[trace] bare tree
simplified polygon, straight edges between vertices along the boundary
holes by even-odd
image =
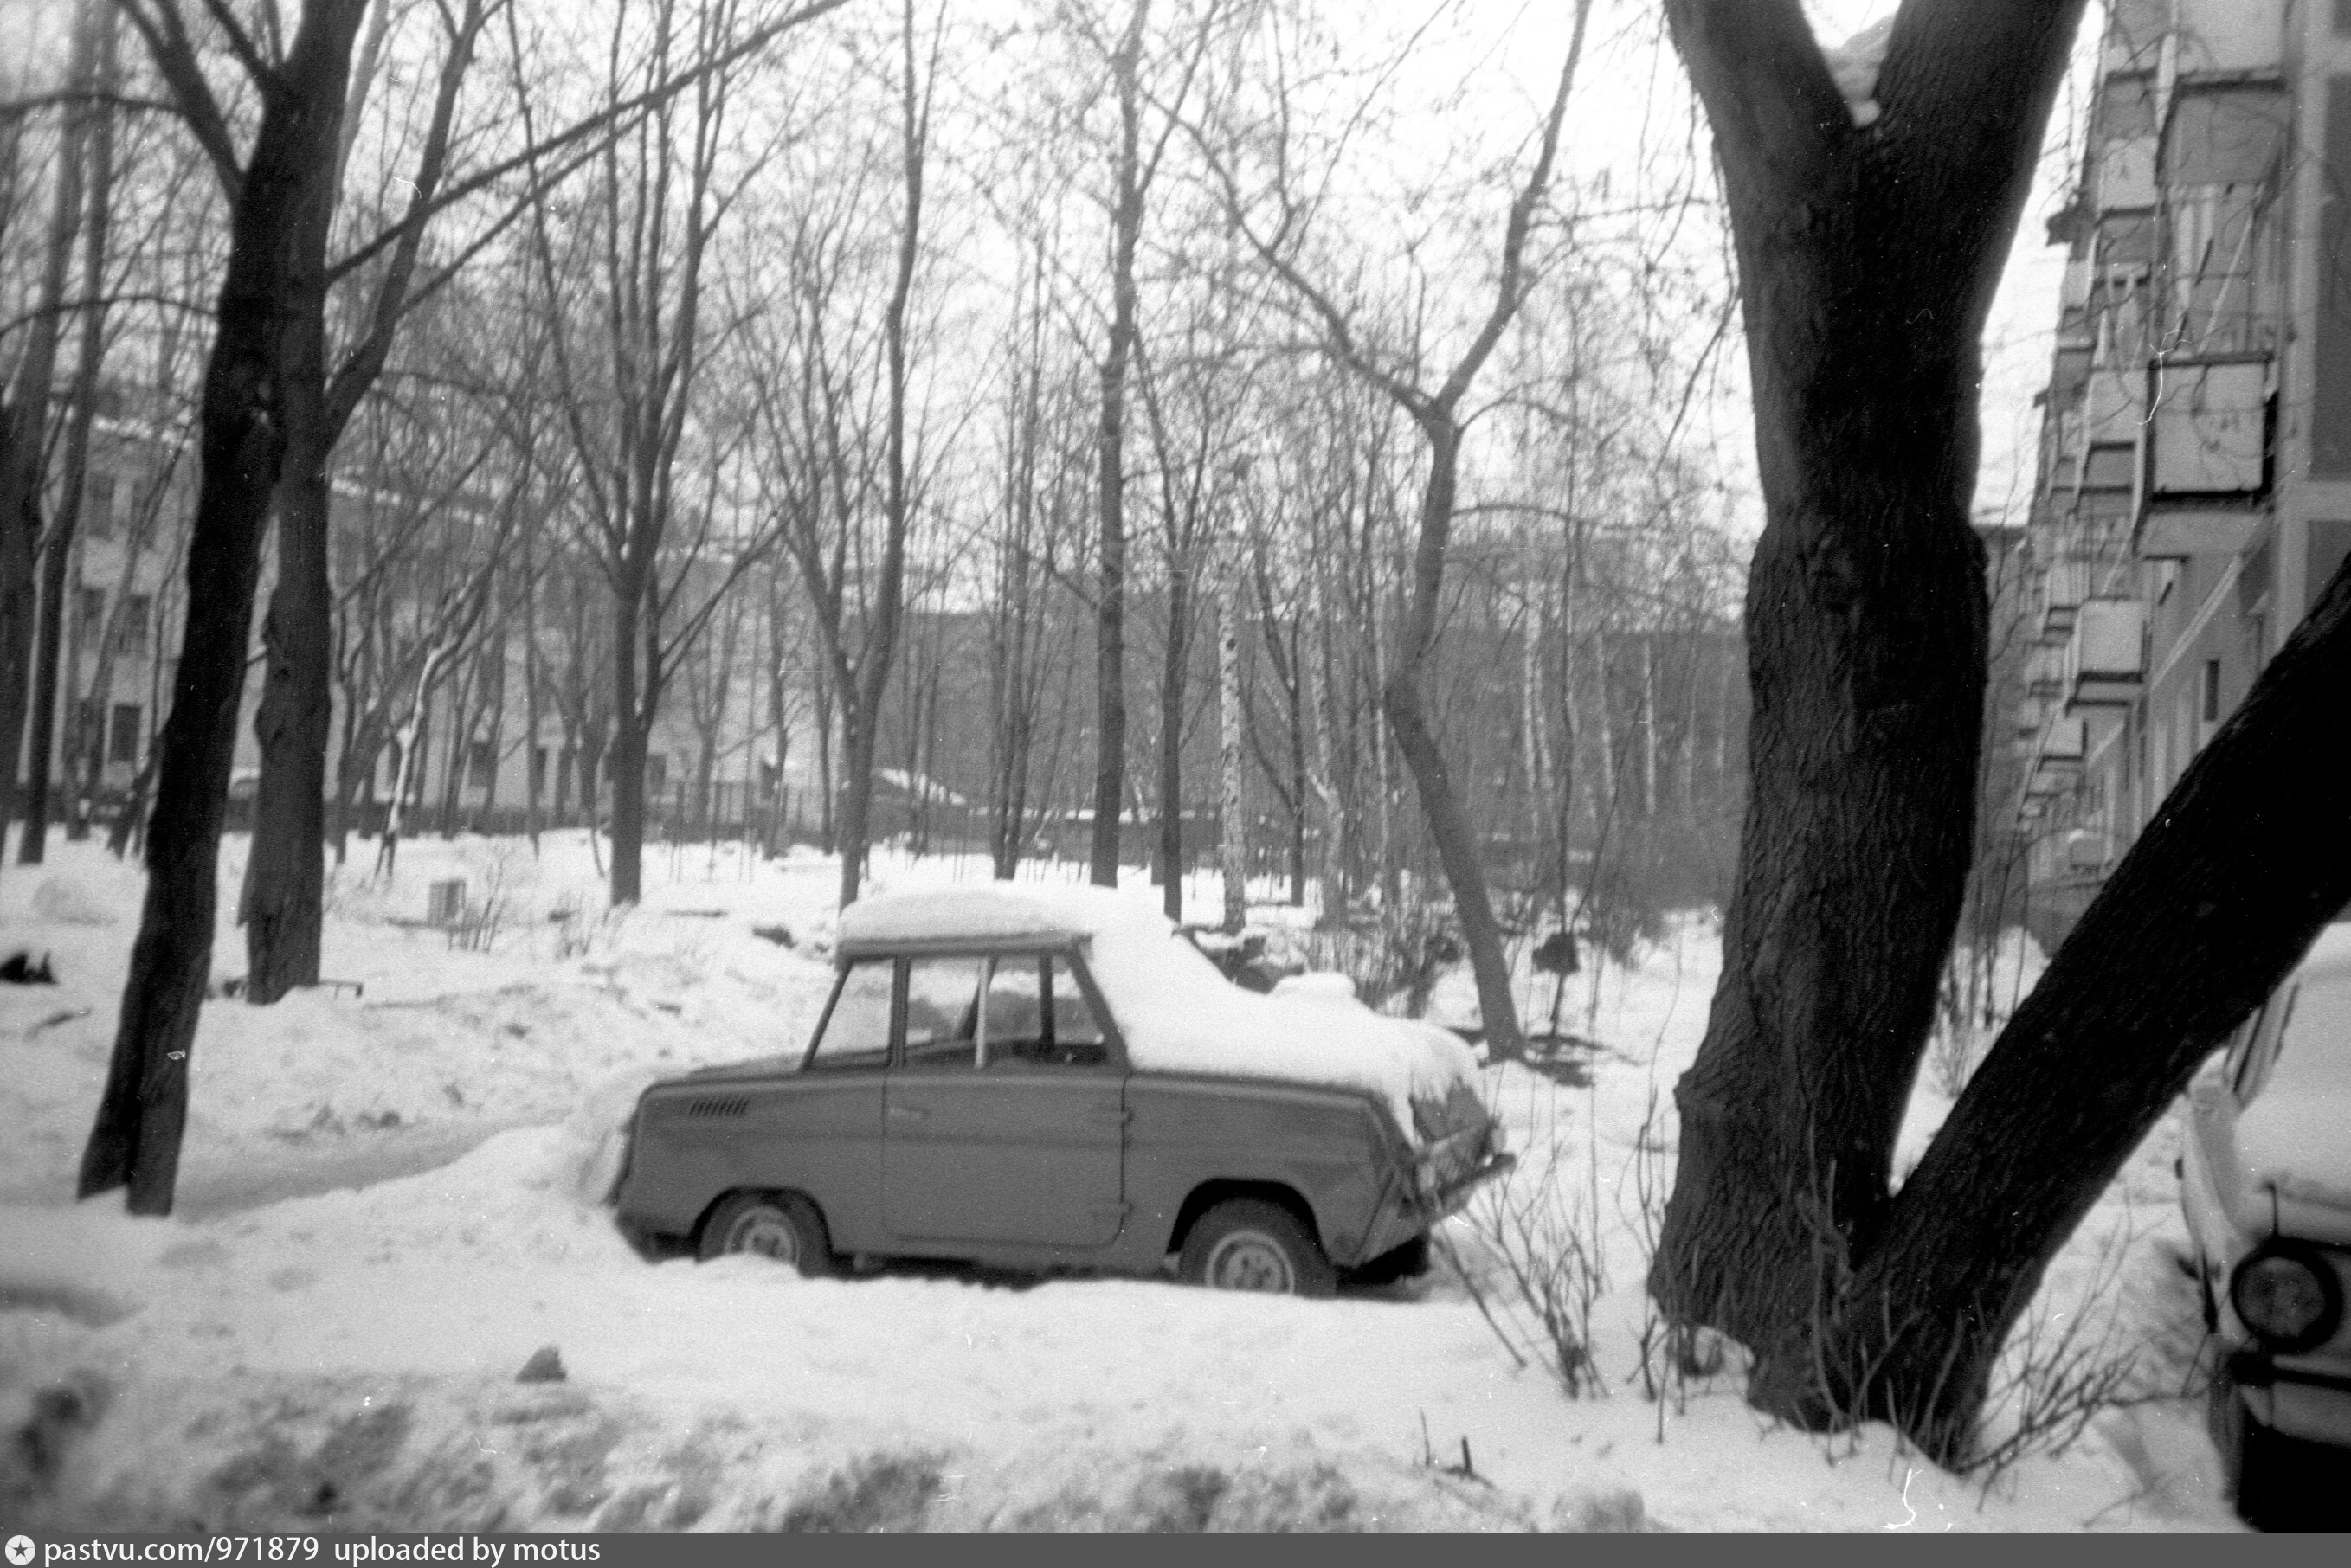
[[[1487,886],[1479,841],[1430,722],[1424,687],[1437,649],[1447,558],[1456,512],[1465,417],[1462,405],[1526,296],[1531,282],[1527,248],[1535,216],[1549,190],[1571,90],[1589,18],[1590,0],[1578,0],[1568,53],[1538,137],[1533,162],[1509,205],[1492,305],[1442,380],[1432,389],[1362,338],[1355,320],[1330,290],[1309,275],[1297,253],[1310,213],[1290,186],[1285,165],[1277,169],[1271,193],[1277,212],[1270,232],[1257,227],[1234,168],[1204,134],[1195,138],[1224,189],[1231,221],[1314,327],[1322,352],[1385,394],[1413,422],[1425,443],[1427,467],[1419,503],[1410,587],[1398,657],[1382,685],[1383,707],[1418,791],[1423,811],[1446,873],[1473,969],[1489,1052],[1501,1057],[1523,1051],[1509,967]]]

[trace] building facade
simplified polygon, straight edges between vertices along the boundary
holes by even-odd
[[[2131,841],[2324,589],[2351,545],[2351,0],[2113,0],[2099,49],[2090,123],[2074,199],[2049,227],[2069,252],[2029,531],[2033,632],[2015,730],[2023,774],[2014,810],[2029,847],[2030,922],[2046,943],[2068,930]]]

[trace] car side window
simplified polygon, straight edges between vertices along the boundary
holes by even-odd
[[[986,1011],[986,1066],[1010,1069],[1040,1066],[1101,1066],[1109,1064],[1110,1054],[1104,1033],[1066,960],[1054,954],[997,959],[987,986]]]
[[[888,1064],[895,964],[888,959],[855,962],[843,971],[803,1070],[878,1069]]]
[[[904,1065],[910,1069],[969,1069],[977,1064],[983,961],[977,957],[916,958],[909,964]]]
[[[2267,1008],[2267,1003],[2254,1011],[2229,1037],[2222,1065],[2222,1077],[2233,1092],[2243,1074],[2246,1062]]]
[[[2250,1048],[2232,1082],[2235,1096],[2241,1104],[2248,1103],[2260,1092],[2277,1054],[2280,1038],[2290,1025],[2303,987],[2299,983],[2289,986],[2264,1008]]]

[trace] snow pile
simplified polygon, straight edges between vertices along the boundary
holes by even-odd
[[[57,876],[46,877],[37,887],[30,904],[34,912],[45,919],[73,925],[107,925],[114,922],[115,914],[99,898],[73,879]]]
[[[1895,19],[1889,16],[1859,31],[1840,46],[1823,48],[1823,55],[1834,82],[1846,102],[1855,126],[1865,129],[1875,123],[1882,111],[1876,96],[1876,84],[1889,45]]]
[[[943,891],[895,893],[862,900],[841,913],[839,934],[844,946],[971,938],[998,940],[1067,933],[1087,939],[1086,961],[1103,992],[1133,1065],[1139,1070],[1327,1085],[1381,1096],[1407,1137],[1416,1137],[1415,1101],[1447,1104],[1458,1090],[1477,1093],[1477,1058],[1458,1038],[1432,1024],[1330,1005],[1329,994],[1262,996],[1236,988],[1164,916],[1115,889],[993,883]]]

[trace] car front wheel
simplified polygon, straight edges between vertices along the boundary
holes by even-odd
[[[1197,1220],[1186,1239],[1179,1259],[1178,1276],[1186,1282],[1218,1289],[1327,1297],[1335,1292],[1337,1273],[1315,1237],[1295,1215],[1277,1204],[1259,1199],[1235,1199],[1217,1206]]]
[[[809,1199],[793,1193],[737,1192],[722,1201],[705,1226],[697,1252],[703,1262],[731,1254],[757,1255],[793,1267],[803,1276],[820,1277],[835,1273],[836,1266],[823,1218]]]
[[[2253,1418],[2224,1363],[2210,1387],[2209,1427],[2222,1465],[2224,1494],[2233,1501],[2239,1518],[2259,1530],[2342,1529],[2333,1483],[2325,1479],[2341,1464],[2341,1449],[2299,1440],[2274,1430]]]

